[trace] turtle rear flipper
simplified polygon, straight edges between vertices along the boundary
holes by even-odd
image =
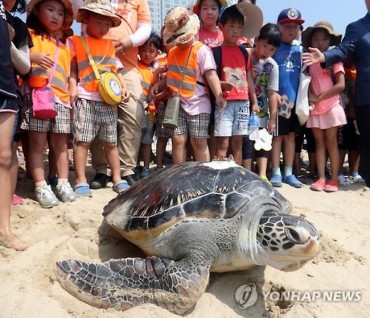
[[[176,313],[181,314],[193,307],[205,290],[209,280],[209,265],[195,264],[187,259],[177,262],[172,260],[149,257],[145,259],[137,258],[128,258],[117,260],[113,260],[100,264],[89,263],[76,260],[65,260],[57,263],[55,269],[56,276],[63,288],[79,299],[93,306],[100,308],[112,308],[123,311],[135,306],[146,303],[152,303]]]

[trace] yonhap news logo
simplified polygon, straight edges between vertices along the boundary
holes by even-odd
[[[312,302],[316,301],[331,302],[360,302],[362,299],[362,290],[294,290],[288,291],[285,290],[281,291],[267,291],[269,292],[260,291],[264,301],[278,302],[278,301],[301,302]],[[238,287],[235,293],[235,299],[240,309],[245,309],[254,305],[257,301],[259,296],[256,285],[253,283],[242,285]]]

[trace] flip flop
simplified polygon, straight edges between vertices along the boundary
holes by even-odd
[[[90,188],[89,184],[85,183],[79,183],[81,184],[76,184],[74,187],[74,192],[80,197],[84,196],[92,198],[92,192]]]
[[[120,181],[113,186],[113,190],[117,193],[119,194],[120,193],[126,190],[130,187],[126,180],[122,180]]]

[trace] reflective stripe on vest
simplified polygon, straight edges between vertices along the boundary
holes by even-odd
[[[90,53],[94,60],[98,69],[99,74],[109,71],[117,72],[116,58],[113,44],[111,40],[103,39],[97,39],[90,37],[86,37],[85,39]],[[78,73],[79,83],[85,90],[92,92],[98,92],[98,82],[89,61],[81,40],[80,36],[74,36],[70,38],[74,46],[76,57],[78,69]]]
[[[179,93],[182,97],[187,98],[193,96],[195,88],[197,84],[197,70],[198,64],[197,57],[197,53],[204,44],[200,42],[196,42],[193,46],[186,68],[184,67],[191,47],[189,47],[186,49],[181,49],[177,47],[172,48],[169,53],[167,59],[168,64],[167,77],[167,85],[172,92],[178,92],[180,86],[180,89]]]
[[[59,49],[56,68],[51,82],[51,86],[54,93],[64,102],[69,102],[68,79],[70,75],[70,70],[71,60],[69,48],[59,41]],[[56,47],[56,42],[54,39],[36,34],[33,30],[29,30],[32,38],[33,46],[30,50],[30,52],[45,53],[49,54],[50,59],[54,60],[54,58]],[[48,81],[50,69],[46,70],[35,63],[32,63],[32,67],[29,74],[28,83],[31,88],[41,87],[45,85]]]
[[[157,76],[155,76],[153,68],[145,65],[140,61],[138,61],[138,68],[143,79],[142,85],[143,87],[143,92],[147,99],[148,100],[149,100],[150,90],[151,86],[156,82]]]

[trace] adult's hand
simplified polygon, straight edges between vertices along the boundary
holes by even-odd
[[[302,59],[304,64],[311,65],[316,63],[320,63],[325,62],[325,56],[319,49],[310,47],[309,49],[308,47],[308,52],[303,53]]]
[[[115,43],[115,45],[114,45],[117,56],[121,55],[122,54],[132,48],[133,46],[132,40],[128,37],[124,38],[123,38]]]

